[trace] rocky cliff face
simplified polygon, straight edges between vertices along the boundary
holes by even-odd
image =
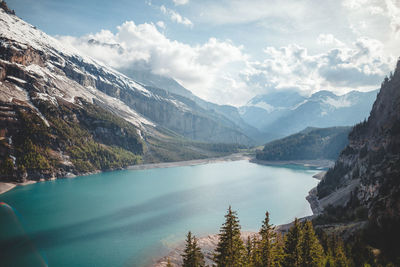
[[[3,69],[3,75],[13,76],[9,73],[14,71],[15,77],[19,78],[18,74],[25,76],[22,72],[26,71],[41,76],[49,76],[49,72],[59,75],[57,78],[63,77],[60,82],[67,80],[79,84],[79,94],[85,94],[88,99],[94,94],[102,93],[107,97],[114,98],[122,102],[141,117],[145,117],[158,125],[166,127],[186,137],[197,140],[205,141],[248,144],[253,141],[240,131],[240,127],[211,116],[206,110],[195,104],[187,105],[188,98],[184,101],[162,89],[145,87],[129,78],[87,57],[70,47],[64,47],[61,43],[20,19],[14,15],[6,13],[2,8],[0,22],[2,26],[0,33],[1,41],[0,50],[4,63],[16,63],[23,66],[14,66],[12,71],[8,65],[7,73]],[[64,94],[69,91],[65,88],[59,88]]]
[[[329,170],[325,177],[318,186],[317,191],[319,199],[319,204],[326,208],[329,205],[345,207],[350,210],[360,206],[367,210],[368,220],[382,229],[394,229],[393,226],[398,227],[400,220],[400,60],[394,74],[384,80],[368,119],[354,127],[349,136],[349,144],[342,152],[333,169]]]
[[[161,89],[146,88],[133,80],[81,54],[72,48],[66,47],[58,41],[25,22],[3,7],[0,11],[0,179],[23,181],[27,179],[44,179],[97,170],[113,169],[137,163],[142,155],[153,160],[177,160],[204,157],[208,154],[192,142],[193,149],[177,147],[173,152],[175,144],[182,144],[190,139],[213,142],[251,143],[251,139],[230,125],[212,116],[196,105],[188,105],[188,99],[179,98]]]

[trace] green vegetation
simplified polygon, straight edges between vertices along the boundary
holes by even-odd
[[[302,228],[303,233],[300,244],[301,250],[301,262],[300,266],[315,267],[323,265],[324,253],[323,249],[314,231],[312,223],[310,221],[306,221]]]
[[[270,213],[266,212],[266,216],[262,224],[261,228],[259,232],[261,239],[258,244],[258,247],[256,244],[255,248],[256,248],[255,252],[259,251],[261,261],[255,265],[258,266],[272,266],[274,259],[274,254],[272,240],[274,240],[276,236],[273,225],[272,226],[269,222],[269,214]]]
[[[49,157],[48,154],[48,150],[46,149],[42,149],[36,145],[33,144],[31,140],[28,137],[23,144],[23,154],[18,159],[18,164],[21,168],[22,166],[28,170],[49,170],[53,164],[51,164],[47,158]]]
[[[80,123],[91,132],[95,140],[107,145],[121,147],[136,154],[143,154],[144,146],[138,133],[136,128],[132,124],[97,105],[88,103],[81,100],[81,101],[85,106],[85,108],[81,110],[80,117]]]
[[[50,131],[41,118],[35,114],[31,113],[24,109],[19,109],[17,112],[17,117],[21,125],[23,125],[17,133],[13,136],[14,154],[16,158],[16,166],[17,172],[23,175],[26,173],[32,173],[36,174],[41,173],[50,173],[52,169],[56,167],[58,163],[58,160],[50,156],[52,136]],[[13,175],[17,175],[15,171]]]
[[[301,262],[301,252],[302,248],[300,246],[302,235],[302,230],[299,222],[296,217],[294,224],[289,230],[286,236],[284,245],[284,249],[283,266],[300,266]]]
[[[9,156],[6,156],[4,160],[1,162],[0,167],[0,175],[3,176],[9,177],[13,175],[14,171],[14,164],[12,160]]]
[[[322,198],[328,195],[334,191],[335,191],[337,187],[341,184],[342,179],[346,173],[350,170],[350,167],[346,165],[339,161],[337,161],[334,166],[334,167],[329,169],[326,174],[323,180],[318,184],[317,189],[317,193],[319,198]]]
[[[144,150],[144,146],[134,126],[99,106],[80,100],[80,106],[66,102],[60,102],[57,107],[45,101],[38,101],[36,105],[47,120],[50,126],[46,125],[44,120],[29,108],[18,105],[6,106],[15,110],[15,120],[11,120],[14,124],[7,128],[7,136],[13,136],[9,143],[4,137],[0,143],[0,176],[9,179],[20,181],[25,177],[31,179],[48,178],[61,175],[66,172],[82,173],[97,170],[104,170],[120,168],[139,163]],[[16,158],[14,165],[10,155]]]
[[[338,235],[333,232],[320,227],[314,228],[313,223],[309,221],[300,222],[297,218],[286,234],[282,237],[281,233],[275,231],[275,227],[269,223],[269,213],[267,212],[258,235],[249,236],[244,244],[240,237],[240,229],[239,220],[236,212],[229,208],[219,234],[220,239],[215,250],[214,259],[216,266],[232,267],[236,266],[255,267],[329,267],[345,267],[349,266],[353,267],[364,266],[397,266],[381,257],[382,251],[378,252],[368,244],[377,235],[374,234],[375,228],[369,227],[364,230],[356,232],[344,241]],[[186,247],[184,255],[185,263],[187,263],[190,255],[195,255],[193,248],[193,239],[189,231],[186,242]],[[203,265],[184,265],[185,266],[205,266]]]
[[[115,169],[137,164],[143,161],[148,162],[164,162],[188,160],[224,156],[248,148],[242,145],[218,143],[208,143],[191,141],[165,128],[152,128],[153,133],[148,134],[142,139],[135,126],[98,104],[89,103],[82,99],[76,99],[79,104],[75,104],[60,100],[56,106],[46,101],[33,100],[35,105],[46,119],[49,125],[31,109],[17,104],[9,105],[1,103],[7,110],[12,109],[15,113],[15,120],[12,120],[13,125],[0,132],[0,179],[19,181],[23,179],[37,179],[63,175],[67,172],[72,172],[77,174],[90,171]],[[12,143],[9,144],[8,136],[12,136]],[[16,158],[14,165],[12,157]]]
[[[192,235],[190,231],[189,231],[187,235],[186,243],[185,247],[184,252],[182,255],[183,259],[183,267],[201,267],[205,266],[204,257],[204,256],[201,251],[197,244],[197,240],[195,236],[192,237]]]
[[[298,133],[269,143],[265,145],[262,151],[258,151],[256,155],[257,159],[262,160],[300,160],[323,159],[336,159],[341,151],[348,143],[347,137],[352,127],[333,127],[331,128],[308,128]]]
[[[243,266],[246,260],[245,256],[246,252],[243,242],[241,239],[239,220],[235,211],[232,211],[231,207],[229,206],[227,214],[225,216],[225,221],[220,230],[219,241],[216,248],[215,261],[218,267],[230,267]]]
[[[92,104],[84,102],[85,108],[77,111],[72,110],[64,105],[62,113],[45,109],[46,116],[51,124],[56,135],[58,145],[64,147],[76,169],[79,172],[86,172],[96,170],[104,170],[118,168],[136,164],[140,162],[141,158],[134,153],[142,154],[143,148],[138,136],[133,126],[123,122],[118,118],[109,112]],[[110,136],[104,134],[104,142],[101,143],[103,137],[95,135],[95,122],[99,125],[106,129],[115,128],[126,132],[127,137],[115,138],[115,140],[122,140],[126,139],[127,145],[122,147],[121,141],[114,143],[110,140]],[[69,117],[73,118],[76,113],[80,116],[79,122],[61,118]],[[114,134],[110,131],[109,135]]]
[[[168,162],[189,160],[223,156],[237,152],[238,152],[242,149],[246,149],[247,147],[239,144],[217,143],[207,143],[188,140],[181,136],[164,128],[157,128],[153,134],[146,137],[147,150],[144,156],[145,162]]]

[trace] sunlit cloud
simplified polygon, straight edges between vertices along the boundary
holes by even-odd
[[[184,5],[189,3],[189,0],[173,0],[174,4],[177,5]]]
[[[187,18],[182,16],[177,12],[162,5],[160,8],[161,12],[166,15],[174,22],[179,23],[177,24],[182,24],[186,26],[192,27],[193,25],[193,23]]]

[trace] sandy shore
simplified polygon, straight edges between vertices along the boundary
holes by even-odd
[[[14,183],[0,182],[0,194],[4,193],[12,189],[17,186],[22,186],[32,184],[37,182],[35,181],[26,181],[28,182],[20,183]]]
[[[204,164],[214,163],[228,161],[249,160],[252,158],[247,154],[241,153],[232,154],[227,156],[212,158],[185,161],[173,162],[160,163],[144,164],[130,166],[124,169],[133,170],[141,170],[159,168],[165,168],[187,166],[192,166]],[[22,186],[35,183],[38,181],[29,180],[29,181],[22,183],[0,182],[0,194],[4,193],[18,186]],[[92,172],[84,173],[79,175],[69,174],[65,177],[59,177],[60,179],[67,178],[73,178],[81,176],[86,176],[102,172],[100,171],[94,171]],[[54,178],[53,180],[58,178]]]
[[[198,244],[204,256],[206,266],[212,266],[216,263],[213,260],[214,252],[219,240],[218,234],[210,234],[212,235],[205,236],[198,238]],[[181,241],[175,245],[169,253],[163,257],[153,262],[152,267],[167,267],[168,258],[173,266],[182,266],[183,263],[182,258],[183,251],[185,247],[185,242]],[[293,222],[290,223],[276,226],[275,228],[275,232],[279,232],[285,235],[289,229],[293,224]],[[241,238],[245,243],[248,237],[251,237],[255,235],[258,236],[260,235],[256,232],[246,231],[241,231]],[[310,220],[314,216],[309,216],[307,217],[299,218],[300,221]]]
[[[316,168],[327,169],[334,166],[334,161],[330,160],[298,160],[278,161],[267,161],[255,159],[250,159],[251,162],[263,165],[287,165],[291,164],[296,165],[302,165],[308,167],[312,167]]]
[[[174,162],[155,163],[147,164],[142,164],[130,166],[124,169],[133,170],[142,170],[158,168],[166,168],[188,166],[192,166],[206,164],[229,161],[249,160],[250,162],[263,165],[285,165],[292,164],[325,169],[333,166],[334,162],[329,160],[302,160],[280,161],[266,161],[258,160],[246,153],[237,153],[221,157],[209,158],[193,160]],[[37,182],[31,180],[24,183],[0,182],[0,194],[4,193],[12,189],[17,186],[21,186],[35,183]],[[92,172],[80,174],[77,176],[84,176],[102,172],[100,171],[95,171]],[[78,177],[70,173],[67,177],[58,177],[61,178],[71,178]],[[313,177],[318,179],[320,177]]]
[[[198,238],[198,244],[204,256],[206,266],[213,266],[216,264],[213,260],[214,251],[218,243],[219,239],[218,234],[213,234],[211,235],[205,236]],[[162,258],[156,261],[150,266],[157,267],[167,267],[168,258],[173,266],[182,266],[183,263],[182,256],[185,245],[184,241],[182,241],[176,244],[176,245],[170,253]],[[241,238],[245,243],[249,236],[258,235],[258,233],[254,232],[241,232]]]
[[[141,170],[157,168],[169,168],[173,167],[192,166],[206,164],[221,162],[230,161],[246,160],[250,160],[251,158],[248,154],[240,153],[235,153],[237,154],[232,154],[227,156],[221,157],[192,160],[175,162],[153,163],[149,164],[145,164],[135,165],[127,167],[127,169],[132,170]]]

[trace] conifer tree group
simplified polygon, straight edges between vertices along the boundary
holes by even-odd
[[[201,251],[200,247],[198,247],[197,240],[195,236],[192,237],[192,235],[190,231],[189,231],[187,235],[186,244],[184,251],[182,255],[183,259],[183,267],[201,267],[205,266],[204,257],[204,256]]]
[[[236,212],[229,207],[224,222],[221,227],[219,235],[219,241],[215,250],[214,259],[217,267],[321,267],[340,267],[349,266],[349,262],[342,241],[337,237],[332,237],[322,236],[321,242],[316,234],[311,221],[301,222],[296,218],[293,224],[284,236],[279,231],[275,231],[275,227],[270,222],[269,212],[266,213],[260,229],[258,235],[248,236],[245,242],[241,239],[240,225],[238,217]],[[197,240],[189,231],[186,241],[186,246],[183,256],[183,267],[195,267],[204,266],[204,258],[197,244]]]
[[[241,236],[239,221],[236,212],[232,210],[230,206],[229,206],[227,214],[225,216],[225,221],[220,230],[219,238],[219,242],[216,248],[216,253],[214,259],[218,266],[225,267],[230,267],[243,266],[245,257],[245,248]]]

